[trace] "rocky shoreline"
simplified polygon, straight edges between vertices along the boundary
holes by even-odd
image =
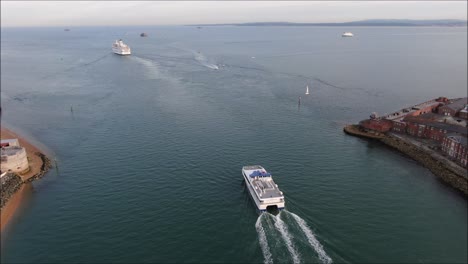
[[[0,208],[4,209],[3,208],[8,201],[20,188],[22,184],[28,183],[40,178],[44,176],[44,175],[52,166],[50,159],[46,157],[43,153],[37,152],[36,151],[35,155],[39,156],[42,161],[41,167],[38,173],[27,179],[23,181],[21,177],[15,173],[11,173],[8,177],[10,177],[2,184],[1,193],[1,204]]]
[[[397,150],[417,161],[432,172],[436,176],[454,188],[464,193],[466,198],[468,195],[468,172],[460,166],[457,166],[436,154],[431,150],[414,144],[400,137],[393,136],[390,134],[380,134],[370,133],[364,130],[359,129],[359,125],[349,125],[344,127],[344,132],[350,135],[377,140],[392,148]]]

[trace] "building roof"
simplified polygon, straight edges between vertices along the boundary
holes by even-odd
[[[468,143],[468,141],[467,137],[461,136],[457,134],[453,133],[451,133],[447,135],[447,139],[448,138],[452,139],[464,146],[467,147]]]
[[[414,112],[421,109],[431,107],[429,108],[434,108],[443,103],[436,101],[438,99],[434,99],[429,101],[418,104],[411,107],[404,108],[390,114],[383,116],[382,118],[394,121],[400,121],[407,116],[411,116]]]
[[[435,113],[425,113],[425,114],[414,116],[407,116],[402,120],[405,122],[423,123],[432,122],[440,122],[458,126],[467,127],[468,122],[467,121],[463,119],[450,116],[446,116]]]
[[[4,148],[2,147],[0,152],[1,154],[1,156],[9,156],[16,155],[18,152],[23,151],[24,151],[24,149],[23,147],[15,146],[11,146],[13,147],[8,147]]]
[[[449,103],[443,106],[442,107],[451,109],[455,111],[459,111],[463,109],[468,103],[468,97],[463,97],[465,98],[460,98],[451,100]]]
[[[1,139],[0,142],[0,144],[4,144],[6,143],[13,144],[17,143],[15,144],[19,145],[18,143],[18,139]]]
[[[430,123],[426,123],[425,125],[440,129],[447,130],[447,132],[453,132],[458,133],[462,135],[468,135],[468,129],[465,127],[445,123],[435,122],[428,122]]]
[[[468,129],[466,126],[467,124],[465,120],[458,122],[456,118],[441,115],[433,113],[427,113],[422,115],[414,116],[408,116],[404,118],[404,122],[409,122],[433,127],[446,130],[449,132],[453,132],[458,133],[464,135],[468,135]]]

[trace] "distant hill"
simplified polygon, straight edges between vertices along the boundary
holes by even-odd
[[[405,26],[409,27],[426,26],[434,26],[457,27],[467,27],[467,21],[465,20],[448,19],[438,20],[420,20],[398,19],[372,19],[370,20],[366,20],[349,22],[335,23],[303,23],[281,22],[257,22],[245,23],[223,24],[213,24],[193,25],[196,26],[224,26],[228,25],[233,26]]]

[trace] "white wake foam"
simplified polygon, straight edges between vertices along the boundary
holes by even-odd
[[[317,240],[312,231],[307,224],[302,218],[295,214],[287,211],[282,211],[289,214],[295,219],[295,220],[306,236],[308,240],[309,243],[312,247],[317,253],[321,261],[326,264],[330,264],[332,263],[332,259],[328,256],[319,241]]]
[[[294,247],[292,242],[292,238],[284,222],[280,217],[281,213],[274,218],[275,222],[275,226],[280,233],[282,237],[286,244],[288,250],[290,254],[293,259],[293,262],[296,264],[300,263],[300,258],[299,254]]]
[[[218,70],[219,68],[216,64],[210,63],[206,57],[207,56],[205,56],[199,52],[196,52],[194,56],[196,61],[200,63],[202,65],[206,67],[211,69]]]
[[[259,241],[262,251],[264,258],[264,263],[267,264],[271,264],[273,263],[272,259],[272,255],[270,251],[267,239],[264,228],[262,222],[262,218],[267,214],[261,214],[258,218],[256,223],[255,226],[259,237]]]
[[[130,57],[132,58],[143,65],[145,65],[144,66],[146,70],[146,77],[149,79],[157,79],[161,78],[161,75],[157,65],[156,64],[156,63],[148,59],[143,58],[135,56]]]

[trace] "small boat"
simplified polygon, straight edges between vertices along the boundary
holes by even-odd
[[[305,95],[309,95],[309,88],[307,84],[306,89]]]
[[[353,33],[349,32],[344,32],[342,35],[342,37],[353,37],[354,36]]]
[[[131,50],[129,46],[123,43],[124,42],[120,39],[121,40],[116,40],[114,44],[112,45],[112,49],[115,54],[122,55],[129,55],[131,54]]]
[[[267,210],[274,209],[280,210],[284,209],[285,205],[284,197],[283,192],[280,191],[277,184],[273,180],[271,174],[266,171],[262,166],[256,165],[251,166],[244,166],[242,169],[242,173],[251,196],[256,205],[257,209],[261,212],[265,212]]]
[[[144,32],[140,34],[140,37],[147,37],[148,36],[147,33]]]

